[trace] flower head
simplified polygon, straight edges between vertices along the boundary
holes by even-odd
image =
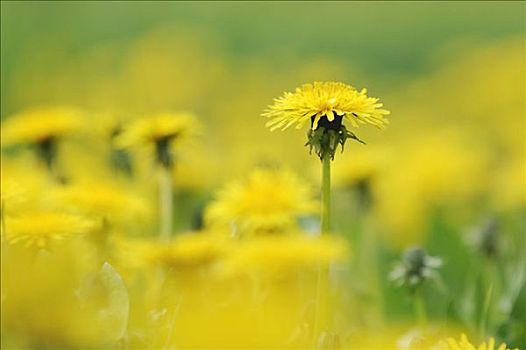
[[[8,243],[12,244],[23,243],[25,247],[32,247],[45,248],[55,241],[60,241],[72,237],[88,233],[93,230],[96,226],[94,222],[78,215],[47,211],[27,212],[20,216],[6,217],[5,236]]]
[[[205,233],[190,233],[177,235],[170,243],[161,243],[156,241],[136,240],[121,241],[117,242],[121,249],[121,259],[127,263],[150,266],[159,265],[168,268],[180,269],[205,266],[213,262],[224,254],[225,248],[225,242],[214,235],[209,235]]]
[[[258,272],[278,277],[292,271],[296,271],[321,264],[330,264],[331,262],[342,261],[347,257],[348,248],[345,242],[335,237],[321,237],[313,238],[297,232],[289,235],[257,237],[249,240],[239,241],[233,247],[232,253],[227,257],[224,267],[224,273],[229,274],[234,274]]]
[[[38,108],[33,108],[12,116],[3,123],[2,128],[2,145],[5,146],[19,144],[39,144],[44,142],[62,137],[80,129],[82,125],[82,114],[77,110],[67,107],[42,107]]]
[[[144,199],[113,183],[97,182],[89,181],[81,184],[58,188],[54,193],[55,198],[63,202],[76,209],[85,215],[108,219],[111,221],[125,221],[131,218],[145,218],[149,211]]]
[[[209,205],[205,213],[205,221],[208,225],[218,227],[226,227],[233,226],[237,234],[270,233],[279,231],[285,228],[293,227],[298,216],[315,212],[317,204],[313,198],[311,188],[295,175],[289,171],[267,170],[260,169],[253,172],[246,181],[231,183],[218,193],[217,199]]]
[[[428,279],[436,278],[436,270],[442,266],[442,259],[427,255],[424,249],[417,247],[407,249],[404,253],[402,261],[393,269],[390,275],[390,279],[392,280],[400,286],[405,285],[413,290],[419,286]]]
[[[160,164],[166,167],[170,167],[173,163],[173,156],[170,149],[171,141],[185,139],[200,133],[201,126],[196,117],[189,113],[183,112],[172,113],[168,112],[163,112],[152,116],[136,120],[129,125],[116,137],[115,142],[116,147],[121,148],[131,148],[135,146],[155,146],[156,157]]]
[[[353,87],[339,82],[315,82],[311,84],[305,84],[296,89],[294,93],[287,92],[282,96],[276,99],[274,104],[269,107],[262,115],[271,119],[265,124],[272,131],[278,129],[284,130],[293,125],[298,129],[302,128],[306,123],[310,122],[309,139],[307,143],[321,159],[326,156],[333,158],[338,145],[344,146],[345,142],[349,138],[362,142],[355,134],[347,130],[343,122],[346,121],[356,128],[361,124],[367,124],[382,128],[389,122],[385,117],[390,112],[382,108],[383,104],[376,98],[368,97],[366,88],[359,91]]]
[[[381,109],[382,105],[377,98],[368,97],[366,88],[359,91],[353,87],[339,82],[315,82],[304,84],[296,89],[294,93],[286,92],[282,97],[275,99],[275,103],[266,110],[262,115],[272,119],[266,125],[272,130],[285,129],[295,124],[297,129],[302,128],[306,122],[311,122],[311,129],[316,130],[323,118],[323,123],[331,123],[340,118],[347,120],[354,127],[359,127],[359,124],[370,124],[382,129],[388,122],[385,118],[389,111]]]
[[[124,127],[124,129],[115,142],[117,146],[123,148],[129,148],[135,146],[139,146],[154,143],[162,139],[175,138],[183,138],[198,134],[201,128],[200,124],[194,115],[184,112],[171,113],[169,112],[163,112],[152,116],[139,119]]]
[[[487,341],[482,343],[478,346],[473,345],[468,339],[466,335],[462,333],[460,341],[449,337],[446,341],[441,343],[441,349],[444,350],[510,350],[505,343],[501,343],[496,349],[496,343],[493,337],[489,338]]]

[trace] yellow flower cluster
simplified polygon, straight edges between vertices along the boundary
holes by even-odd
[[[322,59],[290,71],[276,69],[268,61],[236,66],[236,75],[230,77],[222,59],[213,59],[216,49],[198,48],[202,39],[167,29],[150,34],[132,47],[122,66],[126,75],[102,83],[81,73],[57,79],[68,88],[82,81],[101,88],[99,95],[77,97],[80,106],[97,105],[104,113],[65,107],[40,107],[2,118],[1,200],[2,348],[181,349],[380,349],[509,350],[493,337],[478,345],[463,335],[460,339],[447,338],[461,330],[473,335],[475,323],[488,335],[505,335],[506,343],[516,346],[524,339],[510,326],[522,325],[522,219],[526,202],[523,117],[524,46],[515,42],[473,53],[430,76],[387,93],[390,109],[397,111],[397,123],[369,146],[355,145],[333,163],[332,186],[332,226],[338,234],[319,235],[319,194],[310,184],[318,181],[319,163],[312,163],[300,145],[305,142],[293,132],[288,138],[266,131],[256,114],[278,85],[352,75],[345,63]],[[389,123],[387,109],[365,90],[335,81],[307,83],[277,98],[263,114],[271,130],[306,127],[316,147],[328,141],[332,151],[354,135],[345,128],[369,125],[382,129]],[[416,292],[407,297],[392,290],[386,275],[400,249],[417,244],[444,260],[444,267],[420,293],[425,305],[418,305]],[[500,260],[479,264],[458,235],[474,220],[493,214],[504,225],[481,229],[481,237],[499,248]],[[199,118],[188,112],[149,113],[160,108],[194,106]],[[35,151],[48,152],[54,167],[44,168],[35,161]],[[416,328],[410,305],[429,314]],[[166,176],[157,178],[161,169],[148,160],[155,152]],[[201,142],[189,143],[202,135],[205,122],[209,131]],[[167,234],[161,242],[157,236],[167,226]],[[155,213],[171,222],[165,227]],[[514,273],[501,275],[494,267]],[[468,258],[477,262],[471,272]],[[174,94],[176,84],[185,88]],[[481,308],[486,299],[488,314]]]

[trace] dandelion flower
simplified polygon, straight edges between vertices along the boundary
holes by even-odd
[[[452,338],[448,338],[446,342],[442,342],[441,347],[442,345],[442,350],[510,350],[505,343],[502,343],[496,347],[496,342],[493,337],[489,338],[487,342],[483,342],[478,346],[473,345],[468,339],[466,335],[462,333],[460,341]]]
[[[293,125],[298,129],[302,128],[306,123],[310,122],[310,128],[307,145],[322,159],[328,155],[332,160],[338,145],[344,147],[346,140],[350,138],[363,143],[353,132],[348,131],[343,122],[347,121],[351,126],[358,128],[360,124],[369,124],[381,129],[388,123],[387,116],[390,112],[381,108],[383,106],[377,98],[368,97],[366,88],[359,91],[353,87],[339,82],[315,82],[311,84],[305,84],[296,89],[294,93],[287,92],[276,100],[262,115],[270,119],[265,125],[272,131],[278,129],[284,130]]]
[[[29,212],[19,216],[9,217],[6,218],[5,233],[5,238],[9,244],[16,244],[20,243],[27,247],[31,247],[46,248],[53,242],[59,241],[76,236],[86,234],[97,228],[93,221],[89,220],[82,216],[78,215],[54,212],[40,211],[42,212]]]
[[[201,130],[201,126],[196,117],[189,113],[183,112],[171,113],[165,112],[137,120],[123,129],[122,133],[117,136],[115,140],[115,145],[120,148],[130,148],[138,146],[147,146],[154,145],[156,149],[156,153],[158,161],[165,166],[171,166],[173,160],[169,150],[170,143],[175,140],[186,139],[199,134]]]
[[[437,271],[442,265],[442,259],[429,255],[421,248],[415,247],[413,248],[409,248],[404,252],[402,261],[398,263],[390,273],[390,279],[395,282],[399,286],[406,285],[411,288],[415,288],[421,285],[425,280],[430,279],[437,278]]]
[[[368,97],[366,88],[359,91],[353,87],[339,82],[316,82],[305,84],[296,89],[294,93],[286,92],[279,98],[275,99],[275,103],[266,110],[262,115],[271,119],[266,125],[272,130],[285,129],[295,124],[297,129],[302,128],[306,122],[311,122],[311,129],[316,130],[320,124],[324,126],[339,123],[344,119],[354,127],[359,127],[360,124],[370,124],[382,129],[389,122],[385,118],[389,111],[381,109],[382,105],[377,98]]]
[[[121,188],[114,184],[101,182],[93,183],[88,183],[81,184],[77,185],[59,188],[55,194],[57,199],[68,204],[77,209],[84,214],[92,216],[101,217],[111,220],[121,220],[134,217],[135,218],[147,216],[148,209],[143,199],[135,195],[126,192],[124,188]]]
[[[193,115],[185,112],[171,113],[166,112],[154,115],[150,117],[137,120],[124,129],[115,139],[115,146],[122,148],[130,148],[136,146],[141,146],[154,147],[156,159],[159,165],[159,192],[160,240],[168,240],[172,232],[173,194],[171,172],[173,169],[174,159],[174,155],[171,147],[174,141],[187,140],[200,132],[201,125]]]
[[[225,262],[224,269],[225,274],[251,273],[255,271],[260,273],[280,276],[289,272],[299,270],[310,267],[318,267],[320,264],[327,265],[332,262],[343,261],[347,256],[348,248],[344,241],[333,237],[321,237],[313,238],[301,233],[277,236],[263,236],[244,241],[239,241]]]
[[[330,163],[334,158],[337,147],[341,144],[342,150],[348,138],[364,143],[355,134],[347,129],[343,122],[348,122],[353,127],[358,128],[360,124],[369,124],[381,129],[388,123],[386,117],[390,112],[382,108],[383,106],[377,98],[369,97],[365,88],[358,92],[354,87],[338,82],[315,82],[311,84],[305,84],[297,88],[294,93],[286,92],[280,97],[274,100],[274,104],[268,107],[262,115],[270,119],[265,125],[272,131],[278,129],[284,130],[293,125],[298,129],[302,128],[306,123],[310,122],[310,128],[306,145],[322,160],[322,218],[321,229],[323,233],[328,233],[330,229]]]
[[[38,108],[33,108],[12,116],[3,123],[2,128],[2,145],[6,146],[18,144],[39,144],[47,140],[59,138],[68,135],[82,127],[82,114],[77,110],[67,107],[42,107]]]
[[[188,268],[208,265],[224,254],[225,250],[225,242],[216,236],[209,235],[205,233],[189,233],[176,236],[173,240],[168,243],[162,243],[154,241],[140,240],[118,241],[117,243],[120,248],[122,262],[129,262],[133,265],[139,266],[144,265],[148,266],[157,265],[175,269]]]
[[[283,229],[293,227],[298,216],[312,213],[316,211],[317,203],[313,198],[311,188],[294,174],[288,171],[268,170],[258,169],[251,174],[246,181],[231,183],[218,193],[216,200],[209,205],[205,212],[205,221],[207,225],[214,227],[226,227],[233,226],[236,234],[257,233],[267,233],[278,232]]]

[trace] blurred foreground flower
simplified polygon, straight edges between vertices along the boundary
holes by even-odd
[[[232,231],[231,235],[240,236],[252,234],[260,234],[277,233],[296,226],[298,216],[315,213],[317,204],[313,197],[311,188],[294,174],[288,171],[259,169],[250,174],[246,181],[231,183],[218,193],[216,200],[210,204],[205,213],[205,222],[212,227],[220,227]]]
[[[460,340],[460,341],[452,338],[448,338],[445,342],[442,342],[441,347],[442,350],[510,350],[505,343],[501,343],[497,348],[495,347],[496,343],[493,337],[477,346],[474,345],[470,342],[465,334],[462,334]],[[518,350],[518,348],[514,349]]]
[[[27,212],[22,215],[4,218],[5,222],[5,237],[8,243],[13,244],[21,243],[26,247],[46,248],[53,242],[61,241],[67,238],[85,234],[93,230],[96,226],[94,222],[82,216],[78,215],[47,211],[39,211],[37,212]]]
[[[168,269],[178,270],[204,266],[208,265],[224,255],[227,246],[225,241],[213,235],[202,233],[188,233],[180,234],[168,243],[163,243],[147,240],[118,240],[117,243],[120,253],[120,259],[124,266],[135,266],[140,267],[157,266],[161,266]]]
[[[129,189],[122,186],[116,183],[106,182],[84,181],[84,182],[69,186],[58,188],[54,194],[57,199],[87,216],[105,220],[107,224],[124,223],[128,220],[133,218],[134,220],[143,219],[148,215],[148,208],[144,198],[136,195]]]
[[[345,261],[348,257],[348,247],[345,241],[334,237],[321,237],[313,238],[299,233],[287,235],[259,237],[244,241],[240,241],[237,245],[233,245],[233,252],[225,260],[224,271],[228,274],[237,274],[242,273],[251,274],[258,273],[266,277],[281,278],[291,272],[321,265],[326,266],[332,263]]]

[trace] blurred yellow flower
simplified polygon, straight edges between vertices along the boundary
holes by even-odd
[[[120,249],[121,258],[123,262],[129,262],[137,267],[144,266],[152,266],[159,265],[168,268],[182,269],[203,266],[205,266],[213,262],[224,254],[226,247],[226,242],[218,237],[204,233],[188,233],[177,235],[170,243],[162,243],[151,240],[118,240],[117,243]]]
[[[109,221],[145,218],[148,213],[148,208],[144,199],[136,195],[132,192],[114,183],[92,181],[59,188],[54,193],[57,199],[87,215],[108,219]]]
[[[272,119],[265,124],[273,131],[277,129],[286,129],[294,124],[298,130],[306,123],[310,121],[312,130],[317,129],[319,120],[325,116],[330,123],[339,117],[348,121],[353,127],[357,127],[361,124],[370,124],[382,129],[388,121],[385,117],[390,112],[380,108],[384,105],[379,103],[377,98],[368,97],[366,88],[358,92],[354,87],[338,82],[315,82],[305,84],[296,89],[294,93],[286,92],[280,97],[264,112],[263,116]]]
[[[139,119],[124,127],[121,133],[115,137],[114,144],[116,148],[150,147],[154,146],[156,159],[165,169],[171,169],[174,163],[174,141],[180,142],[190,140],[201,132],[201,125],[195,116],[186,112],[178,112],[174,113],[168,112],[164,112],[147,117]]]
[[[510,350],[505,343],[501,343],[496,349],[495,347],[496,343],[494,338],[492,337],[486,342],[481,343],[479,346],[475,346],[470,342],[465,334],[462,334],[460,340],[460,341],[452,338],[448,338],[446,342],[442,342],[441,347],[442,345],[442,350]]]
[[[80,129],[83,123],[81,112],[75,109],[67,107],[37,107],[21,112],[10,117],[2,124],[2,145],[6,146],[18,144],[37,144],[52,139],[62,137]]]
[[[340,262],[348,258],[348,247],[345,241],[334,237],[309,237],[302,233],[297,233],[288,235],[263,236],[243,241],[237,241],[233,247],[232,253],[228,255],[223,267],[225,275],[244,273],[250,274],[255,272],[276,277],[280,277],[289,272],[296,271],[311,267],[315,267],[321,264],[327,265],[333,262]]]
[[[20,182],[15,180],[11,178],[5,178],[2,176],[0,183],[0,189],[1,207],[3,211],[5,205],[9,204],[12,202],[18,203],[23,202],[22,198],[26,195],[26,189]]]
[[[314,200],[311,188],[294,174],[288,171],[278,170],[259,169],[251,173],[246,181],[232,183],[228,185],[218,193],[216,199],[205,209],[205,222],[207,226],[226,228],[233,226],[233,235],[238,235],[258,233],[269,233],[278,232],[286,228],[294,227],[298,216],[314,213],[317,209],[318,203]]]
[[[122,132],[115,141],[116,146],[122,148],[129,148],[137,146],[149,145],[164,140],[185,138],[198,134],[201,130],[201,125],[195,116],[186,112],[163,112],[151,116],[138,119],[123,128]]]
[[[26,247],[46,248],[53,242],[88,233],[97,227],[94,222],[82,216],[78,215],[47,211],[26,212],[19,216],[10,216],[5,218],[5,228],[4,235],[8,243],[13,244],[21,243]]]

